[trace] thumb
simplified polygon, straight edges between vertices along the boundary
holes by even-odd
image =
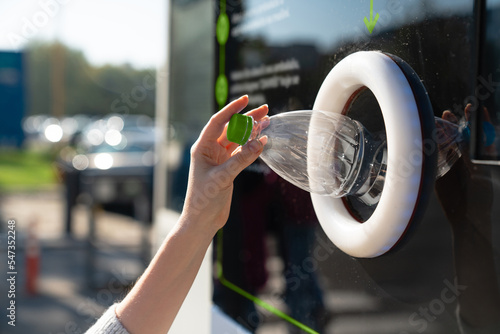
[[[240,151],[235,154],[222,165],[224,169],[231,177],[234,180],[238,174],[256,160],[262,152],[264,146],[267,141],[266,137],[256,140],[252,140],[246,145],[242,146]]]

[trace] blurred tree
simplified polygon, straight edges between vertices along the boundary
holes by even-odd
[[[62,47],[64,59],[64,82],[65,86],[64,115],[68,116],[77,114],[98,115],[104,115],[109,113],[154,115],[156,76],[154,69],[136,69],[129,64],[96,66],[89,63],[82,52],[59,44],[43,42],[33,42],[26,49],[27,81],[27,91],[28,115],[39,114],[51,114],[52,110],[51,94],[51,59],[55,48]]]

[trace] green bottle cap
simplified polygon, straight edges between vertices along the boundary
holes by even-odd
[[[231,118],[227,130],[227,137],[229,141],[236,143],[240,145],[244,145],[248,140],[251,134],[253,126],[253,119],[251,116],[247,116],[242,114],[234,114]]]

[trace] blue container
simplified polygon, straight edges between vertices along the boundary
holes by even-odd
[[[0,54],[0,146],[11,146],[20,147],[24,140],[24,135],[22,127],[22,121],[25,111],[25,92],[24,73],[23,54],[18,52],[12,52],[2,51]]]

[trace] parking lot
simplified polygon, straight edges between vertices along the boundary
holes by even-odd
[[[84,333],[94,320],[108,305],[124,294],[129,284],[133,283],[144,267],[140,256],[141,232],[139,223],[124,216],[97,210],[96,215],[97,234],[98,238],[95,266],[89,269],[88,262],[88,245],[86,241],[88,230],[88,210],[80,204],[74,210],[73,237],[66,236],[63,221],[64,204],[62,187],[49,190],[26,193],[20,192],[1,195],[0,208],[2,220],[15,219],[16,241],[16,291],[14,299],[16,304],[16,327],[11,326],[5,321],[0,322],[0,333],[49,333],[53,334],[68,333]],[[26,242],[30,225],[34,229],[40,250],[38,282],[36,294],[29,294],[26,285]],[[7,257],[6,251],[5,238],[2,238],[1,257]],[[0,294],[3,298],[8,293],[6,284],[2,284]],[[2,307],[1,318],[6,320],[6,308]],[[2,222],[3,228],[7,224]]]

